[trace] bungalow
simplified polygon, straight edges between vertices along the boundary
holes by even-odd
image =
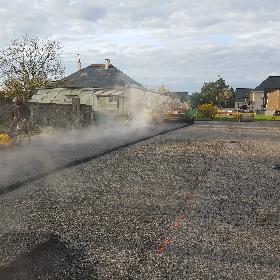
[[[114,118],[117,116],[130,115],[144,109],[155,110],[164,108],[170,99],[168,95],[146,89],[139,83],[135,81],[111,64],[108,58],[104,64],[93,64],[70,75],[62,80],[54,83],[56,87],[51,89],[39,89],[32,97],[30,102],[34,104],[45,104],[45,107],[51,104],[63,105],[67,105],[78,117],[83,114],[79,111],[84,108],[88,115],[88,110],[90,107],[92,118],[96,118],[99,114]],[[33,106],[41,109],[43,106]],[[36,113],[39,115],[39,111]]]
[[[160,110],[170,98],[166,95],[163,95],[159,93],[140,88],[126,87],[117,87],[113,88],[102,89],[88,88],[65,88],[43,89],[37,91],[31,98],[30,103],[47,104],[70,105],[77,104],[77,102],[81,105],[86,106],[90,106],[93,112],[98,112],[109,115],[124,114],[131,114],[136,111],[146,108],[156,109]]]

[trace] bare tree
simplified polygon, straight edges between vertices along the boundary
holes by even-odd
[[[47,39],[41,39],[37,37],[33,38],[28,38],[26,35],[24,38],[11,41],[7,48],[0,50],[0,75],[2,82],[4,95],[0,96],[0,99],[11,99],[16,96],[20,96],[26,99],[30,99],[32,95],[32,91],[37,88],[48,87],[51,82],[62,78],[64,74],[64,68],[61,61],[62,47],[58,41]]]

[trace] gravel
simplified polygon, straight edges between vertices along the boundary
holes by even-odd
[[[254,123],[198,122],[193,126],[182,128],[106,155],[75,167],[69,168],[25,186],[13,192],[0,196],[0,279],[187,279],[280,279],[280,245],[279,192],[280,173],[276,166],[280,165],[280,129],[277,123]]]

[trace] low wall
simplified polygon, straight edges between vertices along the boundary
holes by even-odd
[[[8,127],[12,120],[12,116],[13,106],[15,106],[11,103],[0,103],[0,129]]]
[[[62,128],[79,127],[87,125],[91,123],[93,116],[91,106],[83,105],[79,105],[78,108],[73,106],[72,104],[67,104],[63,105],[57,104],[49,104],[29,103],[28,105],[31,111],[31,124],[33,128],[36,128],[49,126],[57,128]],[[0,129],[5,129],[9,126],[12,121],[12,112],[14,108],[14,104],[10,103],[0,103]]]
[[[64,128],[79,127],[84,126],[91,123],[92,119],[92,113],[91,106],[83,105],[79,105],[79,110],[75,110],[71,104],[64,104],[66,105],[58,104],[49,104],[31,103],[30,107],[32,114],[32,125],[35,127],[44,127],[49,126],[57,128]]]

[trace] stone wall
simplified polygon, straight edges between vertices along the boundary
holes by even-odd
[[[7,128],[11,122],[12,121],[12,117],[13,105],[12,103],[0,103],[0,130],[4,128]]]
[[[64,128],[79,127],[84,126],[90,124],[93,120],[93,115],[92,111],[91,106],[84,105],[70,104],[61,105],[55,104],[51,104],[29,103],[29,107],[31,110],[31,124],[34,129],[37,128],[49,126],[57,128]],[[12,121],[12,113],[14,104],[9,103],[0,103],[0,129],[6,129]]]
[[[30,106],[32,114],[32,125],[35,127],[44,127],[49,126],[57,128],[64,128],[79,127],[87,125],[92,122],[92,111],[91,106],[84,105],[74,106],[71,104],[49,104],[31,103]]]

